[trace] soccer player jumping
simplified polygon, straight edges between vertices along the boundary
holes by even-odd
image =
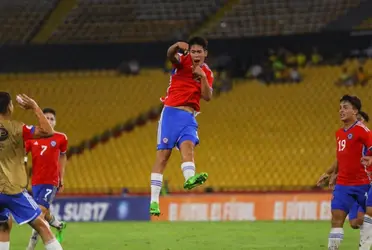
[[[207,42],[204,38],[198,37],[194,37],[187,42],[177,42],[168,49],[167,56],[170,61],[173,65],[170,82],[166,97],[160,99],[165,104],[158,124],[157,147],[156,160],[151,173],[151,195],[150,214],[156,216],[160,216],[159,197],[162,185],[164,171],[171,154],[173,148],[176,147],[180,150],[182,160],[181,169],[185,178],[184,189],[190,190],[204,183],[208,177],[208,173],[195,174],[194,151],[194,147],[199,144],[198,129],[198,125],[195,117],[200,110],[200,100],[201,98],[207,101],[211,100],[212,96],[213,73],[204,61],[207,56]],[[178,54],[179,50],[183,51],[183,54]]]
[[[338,250],[344,235],[343,225],[347,215],[356,201],[358,203],[365,213],[366,200],[370,185],[370,180],[365,167],[362,165],[360,160],[365,148],[372,149],[372,137],[370,132],[367,127],[357,120],[357,116],[362,107],[360,99],[354,96],[344,95],[340,101],[340,118],[343,123],[343,127],[336,132],[337,150],[337,155],[338,175],[331,203],[332,217],[331,223],[332,225],[328,240],[328,250]],[[364,232],[363,227],[361,229],[361,239]]]
[[[62,243],[63,237],[63,232],[66,227],[66,224],[57,220],[50,212],[49,208],[55,197],[57,190],[62,192],[63,186],[63,179],[65,171],[65,166],[67,162],[67,158],[66,154],[68,143],[67,137],[64,133],[55,132],[52,137],[28,140],[25,144],[26,153],[32,153],[32,187],[33,197],[39,206],[46,221],[48,221],[51,226],[57,229],[57,240]],[[53,129],[56,125],[56,111],[50,108],[45,108],[43,112]],[[36,230],[33,230],[27,250],[32,250],[36,247],[38,239],[38,234]]]
[[[28,224],[39,233],[44,243],[46,250],[62,250],[61,246],[52,233],[50,228],[41,215],[41,210],[25,189],[28,183],[28,178],[24,164],[24,141],[37,138],[53,136],[54,132],[41,110],[35,101],[25,95],[18,96],[17,100],[21,107],[28,110],[32,110],[38,119],[40,126],[27,126],[22,123],[12,120],[13,106],[9,93],[5,92],[0,92],[0,186],[0,250],[9,250],[11,225],[10,220],[10,212],[18,224]]]

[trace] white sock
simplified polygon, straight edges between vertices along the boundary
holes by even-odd
[[[50,243],[45,244],[45,249],[48,250],[63,250],[63,249],[59,242],[55,239],[49,242]]]
[[[192,178],[195,174],[195,164],[192,162],[183,162],[181,165],[181,169],[182,169],[185,180],[186,182],[191,176]]]
[[[0,250],[9,250],[10,248],[10,242],[0,242]]]
[[[159,198],[162,186],[163,176],[162,174],[156,173],[151,173],[151,202],[155,202],[159,203]]]
[[[340,245],[341,245],[342,239],[343,241],[344,232],[343,228],[332,228],[329,235],[328,242],[328,250],[338,250]]]
[[[364,216],[364,221],[362,226],[360,229],[360,237],[359,250],[370,250],[370,249],[372,245],[372,220],[371,216],[367,215]]]
[[[37,231],[33,229],[32,232],[31,238],[30,238],[27,250],[34,250],[37,244],[39,237],[39,235]]]
[[[62,223],[56,218],[55,217],[54,215],[51,215],[51,218],[49,222],[48,220],[49,225],[57,229],[60,229],[62,227]]]

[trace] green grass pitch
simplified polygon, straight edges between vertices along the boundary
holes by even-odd
[[[268,249],[282,250],[286,249],[299,250],[308,250],[327,249],[327,240],[330,226],[330,222],[293,222],[177,222],[173,223],[153,222],[124,222],[102,223],[69,223],[67,228],[63,245],[65,250],[186,250],[194,249],[201,250],[232,250],[245,249],[249,250]],[[11,250],[24,250],[27,245],[31,230],[28,226],[14,226],[12,234]],[[359,231],[350,229],[345,223],[345,237],[341,249],[343,250],[358,249]],[[37,250],[44,249],[40,241]]]

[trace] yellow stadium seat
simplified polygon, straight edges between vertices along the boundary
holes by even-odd
[[[3,76],[0,79],[0,88],[11,93],[14,96],[19,93],[25,93],[36,99],[41,107],[51,107],[56,109],[57,113],[57,126],[56,130],[66,133],[69,138],[70,146],[79,144],[83,140],[88,139],[97,134],[101,133],[105,130],[136,116],[143,112],[147,111],[151,106],[155,106],[161,104],[159,98],[165,94],[170,77],[159,71],[153,71],[149,70],[143,72],[138,76],[119,76],[115,72],[100,74],[94,74],[91,72],[87,74],[69,72],[61,73],[35,74],[22,74]],[[14,118],[30,123],[35,122],[32,113],[17,109]]]

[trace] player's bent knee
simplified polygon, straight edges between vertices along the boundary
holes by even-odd
[[[50,229],[49,228],[46,222],[41,215],[39,216],[34,220],[29,223],[32,227],[33,228],[38,232],[41,233],[40,231],[42,231],[46,229]]]
[[[44,218],[45,216],[48,212],[50,210],[42,205],[39,205],[40,208],[42,212],[41,214]]]
[[[31,227],[37,231],[43,240],[45,242],[54,239],[54,236],[51,231],[49,226],[45,220],[40,216],[36,218],[36,219],[29,223]]]
[[[7,222],[1,222],[0,225],[0,242],[9,242],[10,240],[10,236],[11,226],[9,225],[9,221]]]
[[[45,214],[44,217],[44,218],[46,221],[50,221],[51,217],[51,213],[49,209],[48,209]]]
[[[10,222],[1,222],[0,225],[0,232],[2,233],[6,233],[10,231],[11,227],[9,223]]]
[[[351,228],[354,229],[359,229],[360,225],[359,227],[359,224],[357,220],[351,220],[350,223]]]
[[[12,217],[9,217],[7,224],[8,224],[9,231],[11,231],[13,223],[13,221]]]

